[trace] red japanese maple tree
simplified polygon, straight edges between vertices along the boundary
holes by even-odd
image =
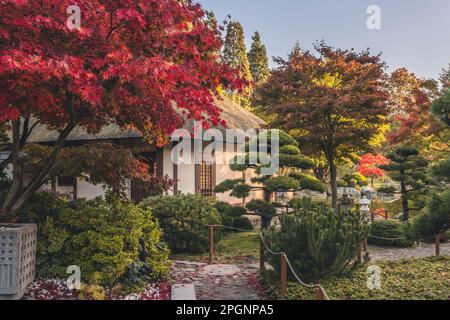
[[[379,168],[380,165],[385,165],[389,164],[389,160],[380,154],[374,154],[368,153],[363,155],[360,159],[358,164],[357,171],[364,176],[371,179],[371,184],[373,188],[374,179],[383,177],[385,175],[385,171]]]
[[[11,124],[11,156],[2,163],[2,170],[10,163],[13,168],[13,180],[3,205],[3,212],[0,216],[17,212],[28,198],[40,187],[51,169],[67,137],[75,126],[85,127],[89,133],[96,133],[105,125],[115,122],[123,128],[133,128],[151,140],[161,145],[165,135],[182,126],[187,119],[196,119],[215,124],[220,121],[220,111],[213,103],[213,95],[218,88],[235,89],[241,85],[238,74],[220,62],[219,54],[221,46],[220,30],[208,23],[201,6],[190,1],[166,0],[0,0],[0,124]],[[20,165],[20,156],[30,134],[37,123],[59,130],[60,134],[49,157],[28,183],[24,185]],[[76,4],[80,10],[80,28],[69,28],[67,22],[70,17],[67,8]]]

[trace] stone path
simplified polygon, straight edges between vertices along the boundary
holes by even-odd
[[[209,265],[205,263],[181,261],[174,261],[171,272],[173,282],[180,284],[195,284],[196,295],[198,300],[258,300],[263,298],[262,294],[262,290],[257,279],[258,269],[258,265],[233,265],[217,264]]]
[[[390,260],[397,260],[409,258],[423,258],[429,256],[433,256],[435,253],[435,247],[434,243],[426,244],[428,243],[422,243],[413,247],[405,248],[379,247],[377,246],[369,246],[368,249],[370,255],[371,261]],[[442,255],[450,255],[450,242],[441,244],[440,251]]]

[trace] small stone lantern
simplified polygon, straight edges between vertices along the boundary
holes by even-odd
[[[369,205],[371,204],[371,201],[364,196],[360,199],[359,203],[360,207],[360,212],[363,214],[367,216],[370,211]]]

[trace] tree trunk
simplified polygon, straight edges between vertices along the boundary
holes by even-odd
[[[402,220],[404,221],[408,221],[409,217],[408,197],[408,192],[406,188],[406,185],[404,181],[401,181],[401,191],[402,205],[403,215]]]
[[[30,182],[25,186],[22,185],[22,170],[19,157],[21,150],[21,144],[16,142],[16,138],[20,136],[20,120],[19,123],[19,133],[17,137],[17,127],[13,124],[13,148],[12,153],[13,175],[13,180],[12,185],[4,202],[0,214],[0,221],[3,221],[7,217],[13,219],[22,208],[26,202],[42,185],[55,162],[68,136],[75,126],[74,122],[70,123],[59,135],[51,154],[41,169],[35,173]]]
[[[371,187],[374,188],[374,178],[372,175],[371,182]]]
[[[332,197],[332,206],[334,210],[338,210],[338,202],[337,183],[337,169],[333,159],[332,157],[329,161],[331,162],[329,163],[330,169],[330,182]]]
[[[272,217],[269,217],[261,215],[261,230],[263,230],[269,228],[272,220]],[[271,201],[271,192],[264,190],[264,201],[268,202],[269,204]]]

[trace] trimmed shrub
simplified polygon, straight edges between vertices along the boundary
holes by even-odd
[[[238,217],[233,220],[233,227],[240,229],[247,230],[253,230],[253,228],[254,228],[252,223],[247,217],[241,216],[242,217]]]
[[[271,250],[278,252],[285,252],[293,267],[301,278],[306,281],[314,281],[322,276],[339,274],[353,270],[358,265],[354,262],[359,246],[368,234],[368,227],[362,214],[358,212],[336,212],[325,205],[312,203],[310,199],[304,199],[302,208],[297,210],[292,214],[285,214],[281,216],[279,226],[272,226],[263,234]],[[279,256],[267,255],[268,260],[278,274],[280,270],[280,260]]]
[[[159,220],[161,227],[164,231],[164,239],[169,245],[172,251],[176,253],[203,253],[208,251],[209,245],[209,229],[207,226],[211,224],[221,224],[222,220],[220,215],[214,206],[214,202],[207,198],[195,195],[186,195],[180,194],[173,196],[162,196],[147,198],[142,201],[140,206],[144,208],[150,208],[157,219]],[[220,241],[221,236],[221,232],[215,232],[214,242]]]
[[[413,237],[409,223],[402,223],[398,221],[392,220],[379,220],[370,224],[370,233],[368,239],[368,243],[374,245],[394,247],[409,247],[414,245]],[[393,240],[386,240],[388,239],[395,239]]]
[[[219,213],[222,219],[222,224],[229,227],[235,227],[235,223],[233,222],[237,219],[240,218],[247,213],[246,209],[242,207],[234,206],[231,205],[225,202],[216,202],[214,206],[216,206],[215,207]],[[229,231],[229,229],[224,229],[223,232]]]
[[[160,241],[161,231],[157,222],[153,221],[151,211],[140,208],[131,202],[121,201],[117,196],[110,194],[105,199],[99,198],[92,200],[79,199],[70,206],[62,200],[56,198],[48,193],[40,193],[33,196],[41,199],[37,202],[30,202],[30,206],[24,211],[29,213],[27,222],[39,222],[37,256],[36,262],[39,277],[67,277],[66,268],[70,265],[76,265],[80,267],[83,281],[92,284],[110,287],[120,285],[120,280],[135,263],[141,258],[145,260],[142,264],[143,271],[142,276],[151,279],[159,279],[168,276],[170,264],[168,248]],[[51,209],[53,204],[58,206],[58,213]],[[38,207],[39,202],[43,207]]]

